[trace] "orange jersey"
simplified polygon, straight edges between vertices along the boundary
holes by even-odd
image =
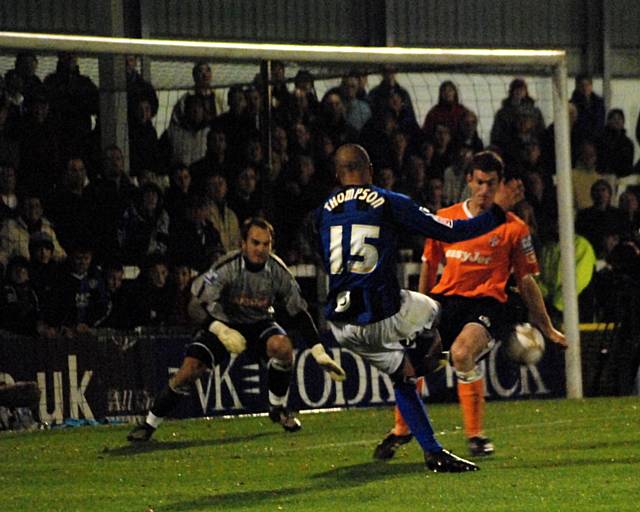
[[[434,276],[440,262],[444,260],[445,264],[441,279],[430,291],[435,294],[456,295],[467,297],[492,297],[503,303],[507,300],[505,286],[512,270],[518,278],[539,272],[538,264],[529,230],[526,224],[514,214],[509,212],[505,223],[484,235],[465,241],[449,243],[428,239],[425,244],[422,260],[428,264],[430,276]],[[465,201],[437,211],[439,216],[456,220],[473,218]]]

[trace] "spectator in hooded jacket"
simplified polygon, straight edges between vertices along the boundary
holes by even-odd
[[[545,123],[541,112],[535,104],[535,100],[529,95],[527,82],[524,79],[518,78],[512,81],[509,86],[508,96],[502,101],[502,105],[495,116],[490,138],[491,144],[497,146],[504,152],[509,146],[513,133],[515,133],[518,120],[524,114],[533,119],[532,137],[540,139],[545,129]]]
[[[376,117],[387,107],[390,96],[394,93],[398,94],[407,112],[407,117],[416,123],[416,118],[411,98],[407,90],[398,83],[396,76],[397,72],[397,68],[390,64],[386,64],[381,67],[382,80],[377,86],[370,90],[368,97],[373,116]]]
[[[634,150],[634,146],[632,140],[626,135],[625,124],[625,117],[624,112],[620,109],[613,109],[608,112],[605,128],[602,135],[598,142],[598,170],[603,174],[612,174],[619,178],[627,176],[633,172]]]
[[[141,265],[146,257],[152,254],[166,254],[168,249],[170,220],[168,214],[163,207],[163,197],[161,189],[155,183],[147,183],[142,186],[135,202],[125,210],[118,232],[118,236],[123,262],[128,264]]]
[[[169,214],[170,220],[178,219],[183,217],[187,207],[193,182],[192,176],[188,166],[180,162],[172,166],[170,173],[170,183],[169,187],[165,192],[165,208]]]
[[[56,72],[49,74],[43,82],[50,100],[51,113],[59,132],[63,154],[63,158],[67,158],[72,152],[87,156],[89,149],[90,136],[92,129],[92,116],[97,116],[99,108],[99,92],[97,87],[90,78],[81,74],[79,69],[77,55],[72,52],[59,52]]]
[[[33,52],[27,51],[22,51],[15,56],[14,69],[21,78],[23,85],[23,94],[26,101],[35,90],[42,87],[42,81],[36,74],[38,66],[38,58]]]
[[[25,102],[25,115],[21,120],[18,132],[19,146],[19,188],[24,191],[35,193],[42,197],[46,197],[58,181],[58,169],[62,167],[63,142],[61,138],[61,133],[50,110],[50,102],[44,88],[35,91]]]
[[[133,292],[133,285],[124,280],[124,267],[119,261],[109,261],[104,264],[103,268],[107,300],[107,311],[103,319],[99,322],[99,326],[117,329],[131,329],[135,324],[135,311],[133,305],[137,302]]]
[[[108,301],[104,282],[101,271],[93,264],[93,250],[88,243],[80,243],[71,249],[69,257],[54,287],[51,301],[44,306],[45,320],[47,324],[56,328],[64,336],[72,338],[89,334],[92,328],[97,327],[105,317],[108,307]]]
[[[191,95],[185,99],[185,112],[176,123],[172,122],[162,136],[160,143],[167,154],[168,161],[172,164],[180,162],[190,165],[204,157],[207,149],[207,139],[210,128],[210,121],[207,117],[207,112],[205,108],[205,102],[201,96]]]
[[[50,302],[61,269],[61,265],[53,260],[54,245],[50,236],[45,233],[35,233],[31,238],[29,245],[30,262],[29,271],[30,282],[37,295],[40,304],[46,304]]]
[[[174,286],[169,280],[169,265],[167,260],[164,256],[156,254],[149,256],[142,266],[141,272],[133,286],[132,292],[135,298],[131,303],[133,326],[169,326],[174,300]]]
[[[118,229],[123,213],[132,203],[139,191],[129,178],[124,169],[124,158],[121,149],[115,145],[110,145],[103,152],[101,176],[91,181],[87,188],[86,193],[92,205],[93,239],[95,243],[96,257],[101,261],[119,258]]]
[[[63,248],[68,249],[80,241],[92,236],[94,227],[92,223],[93,207],[92,201],[87,192],[88,179],[84,161],[79,157],[72,156],[67,163],[59,181],[46,204],[47,214],[55,226],[58,237]]]
[[[605,120],[605,107],[603,98],[595,93],[593,90],[592,78],[588,75],[584,74],[578,74],[575,79],[575,87],[570,101],[577,108],[577,114],[576,127],[579,138],[576,142],[578,144],[586,138],[594,139],[600,136],[604,128]]]
[[[188,92],[181,96],[174,106],[171,118],[171,124],[179,124],[183,123],[187,115],[187,102],[189,98],[194,96],[199,98],[203,108],[203,116],[205,124],[209,124],[222,110],[222,103],[215,91],[211,86],[212,72],[210,65],[204,61],[197,61],[192,68],[192,75],[194,83],[193,92]]]
[[[9,262],[7,268],[7,277],[5,283],[0,289],[0,328],[16,333],[26,335],[35,335],[40,317],[40,305],[37,294],[29,280],[29,263],[27,259],[21,256],[14,256]]]
[[[171,224],[168,253],[170,261],[183,263],[198,272],[203,272],[213,264],[224,252],[219,233],[208,218],[209,212],[209,202],[204,196],[197,194],[192,194],[189,199],[188,205],[183,216],[174,220]]]
[[[156,91],[152,84],[144,79],[138,70],[139,60],[137,56],[128,54],[125,59],[126,83],[129,115],[141,98],[146,99],[149,103],[151,111],[151,117],[155,117],[158,111],[159,102]]]
[[[458,131],[465,115],[467,111],[466,107],[460,103],[458,89],[452,81],[446,80],[440,84],[439,90],[438,103],[430,109],[425,118],[423,126],[423,131],[428,138],[434,138],[436,125],[441,124],[448,126],[454,139],[458,140]]]
[[[129,120],[128,124],[129,134],[129,147],[130,175],[137,176],[144,173],[142,171],[157,173],[164,173],[165,171],[161,156],[159,142],[157,133],[152,121],[153,117],[153,106],[150,98],[143,96],[138,96],[130,100]]]

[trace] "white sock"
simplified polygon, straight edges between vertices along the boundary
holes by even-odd
[[[274,392],[269,391],[269,404],[272,406],[285,406],[287,402],[288,394],[283,396],[278,396],[273,393]]]
[[[155,416],[151,411],[149,411],[145,421],[151,426],[155,429],[157,429],[162,422],[163,422],[164,418]]]

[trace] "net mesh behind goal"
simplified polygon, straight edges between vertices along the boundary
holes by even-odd
[[[451,80],[458,86],[462,103],[477,114],[479,119],[479,134],[487,145],[494,116],[506,94],[508,86],[514,75],[502,73],[486,73],[400,72],[398,76],[398,82],[407,89],[411,96],[419,124],[423,121],[429,109],[437,103],[439,85],[446,80]],[[153,61],[151,68],[151,82],[157,84],[162,107],[155,122],[156,127],[160,132],[167,127],[170,120],[170,110],[179,97],[190,89],[191,73],[192,63],[172,63]],[[213,84],[221,89],[222,96],[226,98],[227,86],[233,84],[249,85],[260,70],[258,65],[250,64],[225,64],[212,64]],[[340,71],[347,71],[344,65],[338,67],[306,65],[302,63],[286,63],[286,76],[290,82],[290,91],[293,87],[292,79],[300,69],[306,69],[319,78],[315,80],[315,86],[319,99],[330,89],[340,85]],[[550,81],[548,77],[529,75],[519,75],[527,81],[530,93],[545,116],[545,120],[552,120],[552,102]],[[379,73],[371,72],[368,76],[369,89],[375,87],[381,79]],[[356,62],[353,67],[358,70]]]
[[[443,72],[399,73],[399,80],[411,93],[418,119],[422,121],[427,112],[437,101],[439,83],[445,80],[452,80],[459,88],[462,102],[478,114],[480,137],[487,143],[494,115],[506,93],[510,81],[516,76],[522,76],[527,82],[532,96],[541,110],[547,123],[552,121],[552,103],[550,80],[539,75],[505,73],[494,67],[480,73]],[[173,61],[150,58],[150,78],[161,98],[162,107],[153,123],[161,133],[168,125],[172,106],[181,94],[190,90],[192,83],[191,72],[193,60]],[[638,79],[614,79],[612,81],[612,95],[611,108],[621,108],[626,114],[628,132],[633,129],[635,121],[640,114],[640,90]],[[260,67],[252,63],[213,63],[213,86],[223,89],[223,97],[229,84],[250,84]],[[287,62],[287,78],[293,77],[300,68],[309,69],[318,76],[332,75],[337,78],[316,80],[316,87],[320,96],[329,88],[338,84],[340,73],[336,73],[337,66],[321,66],[311,63]],[[86,56],[79,59],[80,70],[99,85],[98,58]],[[42,53],[39,57],[38,75],[42,78],[56,69],[56,57]],[[0,54],[0,71],[2,75],[14,66],[15,52],[5,51]],[[379,75],[372,71],[369,80],[370,87],[375,86],[380,79]],[[602,79],[594,78],[594,89],[602,92]],[[636,155],[640,155],[640,147],[634,138]],[[573,88],[573,82],[569,80],[569,94]],[[347,70],[343,64],[341,70]]]
[[[398,72],[398,82],[407,89],[412,99],[418,122],[422,123],[429,109],[437,103],[439,85],[446,80],[452,80],[459,90],[461,103],[477,114],[479,134],[485,144],[489,144],[489,136],[494,117],[507,93],[509,84],[516,76],[524,78],[527,82],[530,94],[542,112],[547,123],[552,122],[553,111],[550,81],[548,77],[529,74],[512,74],[493,72],[488,69],[486,73],[436,72]],[[191,91],[193,83],[192,76],[193,61],[174,61],[151,59],[150,80],[158,92],[160,106],[154,123],[159,135],[169,126],[173,106],[184,93]],[[212,83],[226,103],[226,93],[230,85],[250,85],[260,70],[257,64],[240,63],[212,63]],[[289,82],[289,89],[293,88],[292,79],[300,69],[306,69],[319,78],[314,81],[319,100],[327,90],[340,84],[341,73],[347,72],[349,68],[343,64],[334,66],[306,63],[286,62],[286,76]],[[100,85],[98,58],[82,56],[78,61],[80,72],[90,77],[95,84]],[[56,56],[44,54],[39,56],[37,75],[43,79],[56,69]],[[15,53],[4,53],[0,58],[0,73],[4,73],[14,67]],[[640,104],[640,98],[628,98],[630,92],[627,87],[621,93],[616,104],[627,105]],[[369,88],[375,87],[380,81],[380,75],[374,70],[368,74]],[[358,62],[351,67],[359,69]],[[634,113],[638,107],[632,107]],[[367,69],[375,69],[374,65]]]
[[[499,109],[508,89],[509,84],[515,77],[507,74],[421,73],[414,72],[408,73],[400,72],[397,76],[398,82],[410,93],[418,122],[422,124],[430,108],[437,104],[440,84],[446,80],[452,80],[458,87],[461,103],[477,114],[479,135],[485,144],[489,144],[489,137],[495,114]],[[552,123],[553,111],[550,79],[545,77],[529,75],[518,75],[527,81],[530,94],[535,100],[548,123]],[[181,95],[190,90],[189,88],[159,90],[159,97],[161,106],[154,124],[160,132],[168,126],[173,105]],[[341,77],[323,78],[315,80],[315,87],[320,100],[329,89],[340,85]],[[380,83],[380,74],[372,73],[368,78],[369,90]],[[290,70],[287,66],[287,77],[295,76],[295,68]],[[227,87],[222,86],[221,95],[226,98]],[[250,66],[255,75],[259,70],[257,66]],[[212,71],[217,78],[215,65]]]

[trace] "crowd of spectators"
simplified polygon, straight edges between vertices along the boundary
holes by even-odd
[[[0,327],[21,333],[48,337],[81,335],[94,327],[132,328],[137,326],[188,325],[189,280],[212,264],[222,254],[239,246],[241,222],[254,215],[264,215],[276,226],[276,250],[288,264],[315,263],[314,247],[306,231],[306,219],[335,185],[331,155],[343,142],[361,143],[372,157],[376,185],[406,194],[433,211],[467,198],[465,175],[473,154],[486,146],[478,134],[478,115],[464,105],[454,82],[442,82],[437,100],[423,120],[417,119],[410,94],[398,81],[395,67],[383,66],[380,83],[368,90],[368,74],[352,70],[319,99],[311,72],[300,70],[293,80],[287,80],[284,63],[272,62],[270,116],[265,115],[262,79],[228,89],[226,104],[213,87],[210,64],[198,61],[193,68],[193,89],[181,96],[173,107],[168,128],[159,135],[153,123],[160,104],[154,87],[140,76],[136,57],[126,57],[129,152],[127,173],[123,152],[116,144],[100,149],[98,87],[79,70],[76,54],[59,53],[56,71],[41,79],[37,73],[38,59],[33,53],[19,53],[0,87],[0,263],[1,267]],[[618,244],[636,248],[640,226],[639,191],[634,186],[619,191],[621,179],[639,172],[633,164],[634,145],[626,134],[624,112],[614,108],[605,115],[604,101],[594,92],[590,76],[578,76],[570,105],[571,145],[579,255],[589,277],[578,280],[584,290],[592,286],[595,260],[605,261]],[[523,177],[527,197],[517,212],[529,223],[543,270],[549,304],[561,312],[555,184],[554,126],[547,126],[524,79],[513,79],[490,130],[489,146]],[[423,240],[401,235],[403,254],[419,258]],[[584,320],[598,318],[598,305],[585,308]],[[129,266],[140,270],[137,279],[123,279]],[[270,119],[270,148],[264,147],[266,119]]]

